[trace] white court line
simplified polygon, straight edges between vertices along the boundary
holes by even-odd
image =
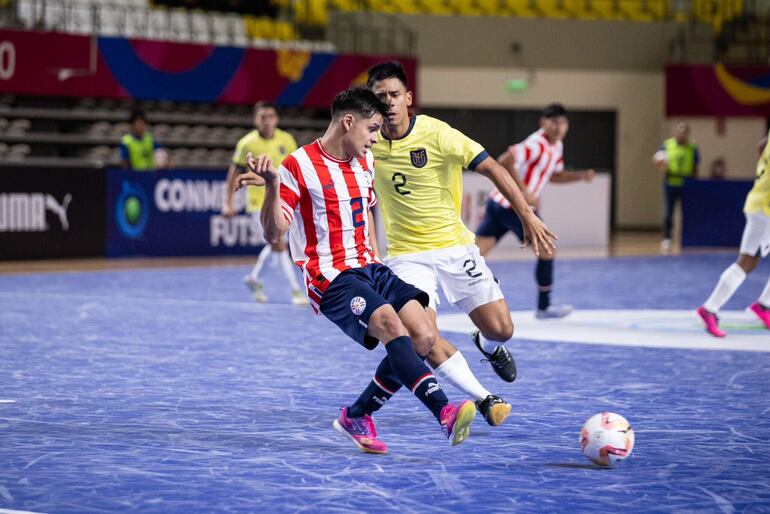
[[[8,399],[0,399],[0,404],[7,404],[16,403],[16,400]]]
[[[532,311],[515,311],[511,313],[515,329],[513,341],[518,338],[562,343],[599,344],[604,345],[705,350],[770,352],[770,331],[763,328],[756,316],[740,311],[725,311],[720,314],[720,322],[729,334],[724,338],[716,338],[706,333],[700,321],[694,311],[684,310],[579,310],[564,318],[556,320],[536,320]],[[440,314],[437,319],[440,330],[467,334],[474,328],[469,318],[463,314]]]
[[[20,510],[8,509],[0,508],[0,514],[45,514],[45,513],[33,511]]]

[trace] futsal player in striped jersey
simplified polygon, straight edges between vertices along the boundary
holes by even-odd
[[[563,141],[569,127],[569,123],[566,109],[560,104],[551,104],[544,109],[540,118],[540,128],[521,143],[511,146],[498,160],[508,171],[519,187],[523,190],[527,203],[537,211],[540,194],[549,182],[560,183],[568,183],[583,180],[591,182],[595,175],[595,170],[591,169],[580,171],[564,172]],[[490,192],[484,218],[476,230],[476,241],[482,256],[486,256],[506,233],[511,231],[523,242],[524,231],[519,218],[511,207],[510,203],[497,188]],[[552,305],[550,298],[553,282],[555,251],[547,254],[541,253],[537,259],[535,273],[538,290],[536,317],[540,319],[560,318],[568,315],[574,308],[569,305]]]
[[[387,107],[367,88],[354,88],[339,93],[332,102],[330,123],[323,137],[291,153],[276,170],[268,155],[248,156],[249,171],[237,178],[237,186],[265,184],[265,199],[260,214],[267,241],[276,242],[289,232],[291,249],[296,263],[303,271],[308,297],[313,308],[328,318],[350,337],[368,349],[373,349],[382,341],[387,354],[374,374],[383,377],[385,387],[394,388],[406,385],[437,419],[452,445],[460,444],[469,434],[469,426],[476,414],[475,404],[469,400],[450,403],[435,377],[422,360],[436,341],[436,332],[425,310],[428,303],[427,294],[397,277],[380,262],[369,240],[375,236],[370,210],[377,200],[373,188],[374,161],[370,149],[377,141]],[[365,413],[352,414],[346,405],[332,425],[364,452],[385,453],[388,445],[379,440],[372,417]]]
[[[768,142],[770,132],[759,144],[761,154],[757,165],[755,182],[746,199],[744,206],[746,222],[741,241],[738,259],[722,273],[716,286],[707,300],[697,311],[704,324],[707,331],[715,337],[723,337],[727,334],[720,329],[717,313],[732,296],[744,281],[748,274],[754,270],[762,257],[767,257],[770,252],[770,147]],[[770,329],[770,279],[757,300],[749,306],[748,310],[756,315],[767,329]]]

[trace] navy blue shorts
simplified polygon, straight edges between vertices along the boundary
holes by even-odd
[[[390,304],[397,313],[407,303],[412,300],[417,300],[426,308],[429,303],[428,294],[398,278],[387,266],[380,264],[371,264],[365,267],[346,270],[336,277],[323,294],[320,306],[320,312],[339,327],[346,334],[367,349],[373,349],[378,345],[378,340],[366,334],[370,315],[382,305]]]
[[[522,224],[520,219],[513,209],[504,207],[495,202],[491,199],[488,199],[484,218],[476,230],[476,235],[490,237],[494,237],[499,241],[508,231],[512,231],[516,235],[519,240],[523,242],[524,232]]]

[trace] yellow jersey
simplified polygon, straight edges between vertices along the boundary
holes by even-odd
[[[757,165],[755,183],[747,196],[743,211],[748,214],[755,213],[763,213],[770,216],[770,171],[769,167],[770,161],[770,130],[768,133],[768,142],[764,148]]]
[[[388,252],[391,256],[473,244],[475,235],[463,224],[461,216],[462,189],[462,169],[473,169],[489,155],[482,146],[442,121],[425,115],[418,115],[411,118],[408,130],[401,139],[389,140],[384,135],[372,149],[375,161],[375,189],[389,242]]]
[[[245,169],[247,165],[247,155],[250,151],[255,157],[261,154],[268,155],[276,167],[292,152],[298,148],[296,142],[291,134],[280,129],[276,129],[274,135],[271,139],[264,139],[257,130],[253,130],[238,141],[235,152],[232,159],[232,163],[241,170]],[[264,187],[248,187],[246,212],[256,212],[260,210],[264,201],[265,193]]]

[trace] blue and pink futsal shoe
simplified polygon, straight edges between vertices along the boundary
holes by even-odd
[[[360,449],[364,452],[368,453],[383,454],[387,453],[388,449],[387,445],[383,442],[377,439],[377,432],[372,417],[369,415],[355,418],[349,417],[347,407],[342,407],[338,418],[332,423],[335,430],[349,439]]]

